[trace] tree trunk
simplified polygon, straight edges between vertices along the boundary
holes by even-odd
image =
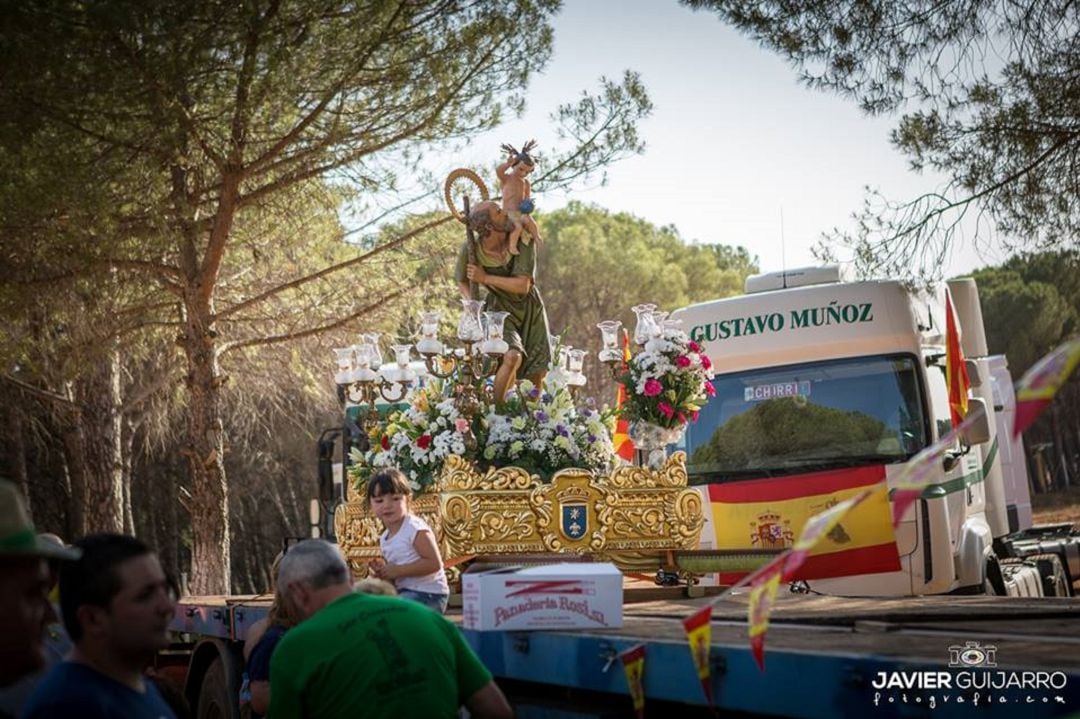
[[[186,317],[182,341],[189,369],[186,381],[189,392],[189,431],[190,445],[187,452],[192,491],[192,556],[191,591],[195,594],[228,594],[230,585],[230,548],[228,518],[228,492],[223,458],[224,446],[219,390],[220,379],[215,346],[215,334],[212,328],[212,311],[207,301],[199,296],[198,285],[186,289],[185,298]]]
[[[1066,489],[1070,486],[1069,471],[1066,446],[1060,420],[1060,404],[1052,402],[1050,406],[1050,415],[1054,446],[1055,459],[1058,465],[1058,470],[1054,476],[1055,489]]]
[[[133,457],[133,451],[136,428],[136,424],[127,416],[123,416],[121,443],[121,474],[122,508],[124,532],[130,535],[136,535],[134,522],[131,493],[132,487]]]
[[[105,357],[77,382],[76,396],[81,409],[77,429],[81,436],[85,479],[84,509],[88,531],[97,532],[123,533],[125,529],[123,510],[124,506],[120,392],[120,357],[118,348],[112,347]]]
[[[22,493],[33,516],[27,460],[25,436],[25,423],[21,407],[9,397],[6,408],[5,424],[7,429],[6,453],[8,458],[5,464],[11,473],[11,478],[17,485]]]
[[[82,431],[82,422],[79,414],[75,414],[66,423],[62,417],[58,419],[63,445],[63,453],[66,482],[71,491],[70,518],[69,532],[72,538],[77,538],[87,534],[87,518],[86,514],[87,494],[87,472],[85,462],[84,437]],[[69,397],[74,398],[73,388],[69,385],[66,393]]]

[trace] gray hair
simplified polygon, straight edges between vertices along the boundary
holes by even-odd
[[[337,545],[321,539],[307,539],[288,548],[280,563],[277,580],[277,586],[285,591],[293,582],[309,582],[315,590],[337,584],[349,583],[351,578],[349,569]]]

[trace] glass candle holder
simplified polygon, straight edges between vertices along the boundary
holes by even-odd
[[[644,345],[652,335],[654,331],[655,323],[653,319],[653,313],[656,309],[656,305],[652,304],[640,304],[631,308],[636,316],[636,323],[634,333],[634,342],[639,345]]]
[[[336,348],[333,350],[337,367],[335,374],[335,382],[338,384],[346,384],[350,382],[354,357],[353,347],[347,347],[345,348]]]
[[[457,334],[458,338],[464,341],[476,342],[482,341],[484,337],[481,323],[480,314],[483,304],[480,300],[462,299],[463,310],[459,321]]]
[[[380,346],[380,333],[374,332],[361,334],[361,344],[370,346],[371,364],[377,368],[381,366],[383,362]]]
[[[510,348],[503,338],[505,320],[509,313],[501,311],[489,311],[483,313],[485,333],[485,338],[480,348],[481,352],[488,354],[503,354]]]
[[[441,354],[443,351],[442,343],[438,341],[438,327],[441,313],[437,311],[423,311],[421,314],[421,321],[420,338],[416,344],[417,351],[422,354]]]
[[[618,344],[618,332],[622,325],[621,321],[615,320],[606,320],[595,325],[601,330],[602,348],[598,355],[600,362],[617,361],[622,358],[622,352],[619,348]]]

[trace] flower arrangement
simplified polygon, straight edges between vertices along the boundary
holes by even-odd
[[[391,412],[369,432],[370,450],[365,453],[354,448],[351,453],[350,477],[361,486],[376,470],[387,467],[397,467],[408,477],[414,492],[421,492],[429,485],[449,455],[454,454],[466,457],[475,453],[480,420],[471,420],[460,414],[452,398],[447,398],[435,387],[416,389],[410,393],[409,406],[405,409]]]
[[[577,467],[594,471],[605,471],[615,458],[612,437],[615,416],[612,411],[599,410],[590,398],[581,409],[575,406],[569,392],[561,387],[544,390],[527,381],[519,383],[517,394],[496,412],[491,410],[485,417],[487,436],[479,465],[484,466],[517,466],[546,479],[561,469]]]
[[[368,434],[371,448],[368,452],[352,451],[349,472],[356,485],[364,484],[372,473],[383,467],[397,467],[408,477],[414,492],[421,493],[429,488],[448,457],[453,453],[473,462],[479,469],[515,465],[546,480],[559,469],[575,467],[596,471],[606,470],[615,457],[612,442],[614,412],[597,409],[590,399],[579,409],[565,388],[550,388],[546,392],[523,380],[519,385],[517,393],[499,408],[484,404],[473,419],[460,415],[453,398],[444,396],[437,388],[416,389],[409,395],[409,408],[392,412]]]
[[[643,422],[665,429],[682,429],[685,425],[696,421],[701,408],[715,392],[711,382],[713,375],[711,362],[698,343],[690,339],[683,330],[673,327],[665,327],[646,343],[645,349],[631,360],[627,369],[620,378],[626,397],[621,409],[621,415],[632,422]]]

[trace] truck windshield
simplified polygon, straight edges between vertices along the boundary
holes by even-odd
[[[920,393],[916,359],[908,354],[825,361],[721,375],[712,381],[717,394],[703,409],[697,423],[691,425],[685,438],[689,472],[696,482],[746,479],[813,471],[832,467],[901,462],[925,447],[927,430]]]

